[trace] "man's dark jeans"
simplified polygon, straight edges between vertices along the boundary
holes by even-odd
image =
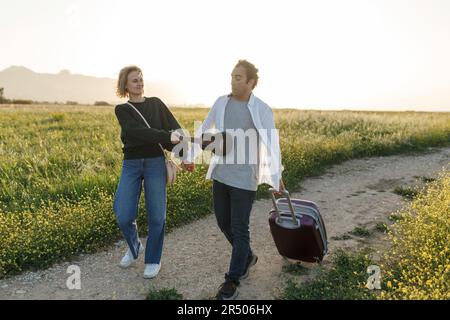
[[[229,270],[225,277],[227,279],[239,281],[240,276],[244,274],[247,263],[251,258],[253,254],[250,245],[250,241],[249,220],[252,207],[256,195],[256,191],[245,190],[227,185],[214,180],[213,183],[213,190],[214,210],[218,225],[232,246],[232,252]]]

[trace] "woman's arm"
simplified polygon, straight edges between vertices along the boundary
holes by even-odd
[[[153,143],[160,143],[162,144],[171,143],[171,134],[169,131],[165,130],[150,128],[145,126],[139,122],[132,116],[127,108],[123,106],[116,106],[115,111],[116,116],[118,120],[122,130],[122,135],[125,140],[129,141],[133,141],[133,146],[143,145],[147,145]]]
[[[170,110],[163,102],[163,101],[158,98],[154,98],[158,101],[160,113],[160,118],[162,123],[162,127],[166,129],[170,132],[175,131],[182,128]],[[169,151],[173,151],[172,150],[175,145],[169,142],[169,143],[162,144],[163,148]],[[181,157],[182,155],[182,151],[181,151],[179,156]]]
[[[160,118],[161,119],[163,128],[167,128],[171,132],[175,131],[174,134],[178,134],[183,135],[181,132],[181,127],[175,117],[170,110],[159,98],[156,98],[159,104]],[[173,150],[176,144],[170,143],[164,143],[166,144],[161,144],[164,149],[173,152],[175,157],[179,158],[183,158],[183,148],[177,148],[175,151]]]
[[[176,119],[172,113],[166,105],[161,101],[162,107],[164,111],[167,118],[169,129],[171,131],[176,130],[181,128],[181,126]]]

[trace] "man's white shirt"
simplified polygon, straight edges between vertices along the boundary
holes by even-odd
[[[247,104],[254,125],[257,130],[260,140],[258,153],[260,157],[259,167],[257,179],[259,184],[266,183],[278,190],[280,180],[282,176],[283,167],[281,163],[281,156],[278,131],[275,126],[272,109],[268,105],[258,98],[252,93]],[[225,109],[231,95],[225,95],[220,97],[216,100],[206,118],[201,125],[195,132],[195,138],[200,139],[203,133],[207,132],[214,128],[221,132],[225,131],[224,127]],[[193,162],[201,154],[202,150],[199,144],[195,143],[188,149],[186,161]],[[214,154],[211,159],[206,179],[210,179],[215,166],[219,163],[220,157]]]

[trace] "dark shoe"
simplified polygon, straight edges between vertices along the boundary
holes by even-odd
[[[226,280],[220,287],[216,297],[219,300],[231,300],[235,299],[238,295],[238,292],[237,287],[239,284],[239,282],[231,280]]]
[[[248,277],[250,268],[255,265],[258,259],[258,258],[254,253],[251,258],[247,263],[246,268],[243,275],[240,278],[240,280],[246,279]]]

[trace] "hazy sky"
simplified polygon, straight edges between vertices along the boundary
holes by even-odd
[[[340,108],[402,107],[406,109],[417,107],[450,110],[450,0],[311,0],[305,1],[265,0],[141,0],[0,0],[0,71],[12,65],[22,65],[37,72],[54,73],[66,68],[73,73],[115,78],[121,67],[132,63],[142,67],[145,80],[170,82],[183,93],[186,103],[212,104],[217,97],[230,91],[230,73],[238,59],[246,58],[259,68],[260,82],[254,92],[273,107]]]

